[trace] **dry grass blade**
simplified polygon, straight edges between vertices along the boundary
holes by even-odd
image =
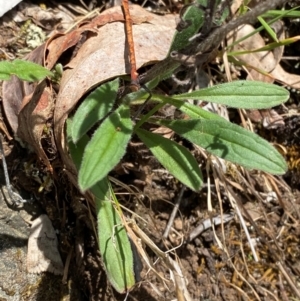
[[[172,259],[170,257],[168,254],[160,250],[154,243],[137,225],[134,221],[128,223],[128,225],[138,236],[164,263],[172,272],[174,276],[174,279],[176,287],[176,291],[178,300],[187,301],[192,301],[192,299],[186,287],[185,278],[178,263]]]
[[[253,239],[250,238],[245,224],[243,214],[252,227],[254,228],[259,239],[271,258],[272,262],[275,262],[283,276],[296,296],[299,297],[299,291],[291,274],[286,266],[287,261],[286,260],[279,245],[278,240],[273,233],[272,226],[268,219],[263,207],[264,201],[259,193],[249,183],[251,182],[249,173],[245,170],[246,178],[240,173],[236,171],[243,187],[247,187],[246,189],[252,193],[261,204],[261,212],[263,213],[264,221],[268,226],[263,233],[259,227],[252,218],[252,217],[244,207],[240,198],[231,188],[232,182],[228,181],[226,175],[225,175],[216,160],[212,165],[215,183],[216,183],[217,191],[220,191],[219,185],[223,186],[226,194],[231,202],[232,205],[238,215],[241,222],[244,226],[243,227],[247,237],[248,237],[248,244],[252,251],[255,260],[257,264],[261,264],[260,251],[261,246],[257,245],[257,251],[254,250]],[[232,266],[241,279],[249,286],[258,300],[260,299],[253,287],[246,280],[244,276],[240,274],[237,267],[235,266],[235,262],[232,262]],[[274,276],[274,268],[269,263],[270,268],[266,270],[261,278],[261,280],[265,278],[267,282],[269,278]],[[276,296],[270,291],[266,289],[262,285],[261,289],[274,298],[278,300]],[[247,268],[248,273],[248,277],[251,277],[252,281],[255,281],[250,272],[250,268]],[[245,260],[245,256],[243,255],[244,265],[247,266],[247,262]],[[278,193],[278,189],[274,181],[272,181],[272,187],[276,186]],[[231,286],[235,284],[227,283]],[[245,252],[241,249],[242,254]],[[279,197],[277,200],[281,197],[279,192]],[[234,186],[239,187],[239,184]],[[270,238],[272,243],[269,243]],[[240,243],[242,247],[242,242],[240,242]]]

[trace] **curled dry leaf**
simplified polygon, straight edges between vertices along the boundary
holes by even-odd
[[[113,22],[105,25],[99,28],[96,34],[92,33],[83,44],[75,56],[68,65],[68,69],[63,73],[59,94],[56,101],[54,117],[54,129],[57,146],[63,160],[69,170],[74,171],[73,165],[67,155],[64,137],[64,125],[68,115],[76,105],[81,98],[90,90],[101,83],[112,78],[130,73],[127,48],[125,41],[124,24],[121,22]],[[154,15],[141,8],[142,7],[134,5],[130,7],[133,20],[138,20],[139,24],[133,25],[133,30],[137,65],[137,69],[143,66],[163,59],[166,57],[176,26],[175,21],[175,17],[171,15],[159,16]],[[116,7],[104,12],[104,15],[109,14],[122,13],[121,7]],[[148,21],[144,23],[139,23],[144,20]]]
[[[88,22],[84,22],[79,28],[67,34],[62,34],[58,33],[51,37],[47,42],[47,46],[48,54],[45,60],[45,66],[51,70],[55,64],[64,51],[77,44],[80,40],[84,38],[83,34],[89,31],[97,33],[99,27],[106,25],[106,24],[119,21],[124,22],[124,16],[119,6],[105,11],[101,14]],[[132,15],[133,24],[140,24],[146,22],[150,22],[153,18],[152,14],[148,13],[147,15],[143,14],[139,15]]]
[[[247,65],[246,66],[249,71],[249,78],[253,80],[258,80],[266,82],[273,82],[276,80],[286,85],[296,89],[300,89],[300,76],[298,75],[289,73],[284,70],[279,63],[282,55],[282,50],[278,52],[278,49],[274,49],[274,51],[263,51],[245,54],[236,56],[240,60]],[[250,37],[238,44],[233,47],[232,51],[248,51],[258,49],[265,46],[265,42],[258,32]],[[240,27],[236,32],[233,32],[228,35],[228,43],[230,44],[235,41],[240,39],[251,33],[255,30],[251,25],[245,25]],[[294,37],[295,40],[299,39],[299,37]],[[264,72],[265,74],[261,73]]]
[[[127,46],[125,42],[124,19],[121,7],[115,7],[105,11],[94,19],[84,23],[75,30],[67,34],[56,34],[43,45],[33,51],[26,59],[42,64],[51,70],[61,57],[64,57],[64,61],[68,60],[67,54],[72,58],[65,67],[61,80],[59,94],[54,104],[50,93],[51,89],[41,91],[43,83],[38,85],[22,82],[16,78],[4,84],[3,93],[3,101],[6,116],[14,132],[34,148],[36,152],[51,171],[50,164],[40,142],[43,134],[43,128],[47,120],[54,118],[54,126],[55,140],[63,162],[66,166],[66,170],[69,172],[71,181],[76,184],[76,177],[71,176],[76,174],[76,170],[67,153],[64,136],[64,130],[65,122],[69,114],[84,95],[98,85],[112,78],[131,73],[130,69]],[[130,10],[133,22],[133,31],[137,64],[137,68],[162,60],[166,57],[175,31],[176,24],[174,15],[157,16],[136,5],[131,5]]]
[[[5,114],[7,118],[8,122],[12,129],[15,134],[18,128],[18,116],[20,112],[22,106],[23,98],[31,94],[34,90],[37,83],[25,82],[21,80],[14,75],[11,80],[3,82],[3,105]],[[25,57],[26,60],[34,62],[38,64],[42,64],[44,55],[45,45],[41,45]]]
[[[248,79],[272,83],[276,80],[288,86],[298,89],[300,89],[300,76],[295,74],[290,74],[283,69],[279,63],[283,53],[283,46],[276,48],[272,51],[262,51],[239,55],[236,58],[245,64],[248,71]],[[276,128],[284,125],[283,117],[277,114],[275,110],[271,109],[269,110],[252,110],[249,116],[252,121],[261,122],[265,128]],[[265,42],[258,32],[233,47],[232,51],[249,51],[261,48],[265,46]],[[228,42],[231,43],[244,37],[256,30],[250,25],[245,25],[240,27],[237,31],[229,34],[228,37]],[[276,26],[280,25],[278,22]],[[285,37],[282,35],[281,39]]]
[[[34,149],[38,156],[48,168],[48,170],[52,172],[52,168],[47,156],[42,148],[41,141],[46,122],[53,116],[53,101],[51,93],[47,87],[46,89],[46,80],[44,80],[38,84],[36,83],[25,82],[14,76],[11,81],[5,81],[3,85],[3,106],[8,121],[14,133]],[[41,45],[29,54],[26,59],[42,65],[45,48],[45,45]]]
[[[33,93],[29,95],[24,97],[22,105],[21,113],[19,115],[19,124],[23,126],[18,127],[17,136],[31,145],[34,149],[38,156],[43,162],[47,167],[50,172],[52,172],[52,168],[47,156],[42,147],[41,142],[42,137],[46,126],[47,121],[52,117],[53,113],[54,104],[53,99],[48,87],[46,89],[46,80],[44,80],[38,84]]]

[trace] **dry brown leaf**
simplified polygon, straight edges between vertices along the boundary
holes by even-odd
[[[276,80],[288,86],[300,89],[300,76],[298,75],[288,73],[279,65],[283,52],[283,46],[279,49],[277,48],[272,51],[263,51],[239,55],[236,57],[245,64],[248,71],[248,79],[272,83]],[[248,112],[250,119],[256,122],[261,122],[264,127],[269,129],[273,128],[277,128],[284,125],[283,118],[277,114],[275,110],[269,109],[271,110],[252,110],[250,114],[248,110]],[[233,47],[232,51],[248,51],[261,48],[265,46],[265,42],[258,32],[250,37]],[[240,27],[237,31],[229,34],[228,38],[228,42],[231,43],[235,40],[238,40],[251,33],[255,30],[251,25],[245,25]]]
[[[282,116],[281,116],[273,109],[262,109],[260,110],[246,110],[248,114],[248,117],[254,122],[262,123],[263,127],[269,129],[275,129],[285,124]]]
[[[58,60],[61,55],[67,50],[78,43],[80,39],[82,34],[85,31],[73,31],[66,35],[59,33],[56,34],[51,37],[46,43],[46,49],[48,53],[44,61],[44,66],[50,70],[54,67]]]
[[[55,104],[54,123],[54,130],[57,147],[73,183],[77,183],[74,176],[76,171],[67,153],[64,138],[64,126],[68,115],[85,94],[96,86],[112,78],[130,73],[127,47],[125,41],[124,19],[121,7],[114,7],[70,33],[65,35],[59,34],[53,37],[49,41],[32,52],[26,59],[42,64],[46,52],[45,65],[50,69],[55,65],[60,57],[65,54],[67,50],[74,46],[76,52],[73,53],[73,58],[66,67],[61,80],[59,93]],[[40,142],[46,121],[52,118],[53,106],[52,98],[48,91],[43,89],[44,82],[36,87],[36,84],[23,83],[16,78],[5,84],[3,91],[4,98],[3,103],[8,120],[15,133],[32,146],[51,172],[51,166]],[[175,31],[176,24],[174,15],[157,16],[136,5],[131,5],[130,9],[133,21],[133,30],[136,56],[137,68],[162,60],[166,57]],[[85,42],[80,39],[85,31]]]
[[[246,64],[246,66],[249,72],[248,78],[255,80],[260,80],[266,82],[273,82],[274,79],[259,72],[256,70],[261,70],[265,72],[265,73],[269,73],[275,69],[277,62],[272,52],[264,51],[259,52],[244,54],[236,56],[238,60],[239,60]],[[248,51],[260,48],[265,46],[265,42],[258,32],[252,36],[241,42],[233,47],[232,51]],[[228,41],[229,44],[236,40],[240,39],[247,35],[251,33],[255,30],[251,25],[244,25],[239,28],[236,32],[230,34]]]
[[[154,133],[162,135],[164,138],[171,139],[171,137],[175,134],[173,133],[175,132],[170,129],[164,126],[161,126],[151,132]]]
[[[15,134],[18,128],[18,116],[21,109],[22,103],[24,97],[30,95],[34,90],[36,86],[36,83],[25,82],[14,76],[10,79],[12,80],[3,82],[3,105],[5,114],[7,118],[8,122],[12,129]],[[38,64],[42,64],[43,60],[45,46],[41,45],[24,58]]]
[[[32,147],[38,156],[47,167],[50,172],[52,172],[52,168],[47,156],[44,151],[41,144],[41,139],[46,121],[52,118],[54,106],[52,95],[46,88],[46,79],[39,84],[22,81],[16,77],[13,77],[11,81],[6,81],[3,85],[3,104],[5,113],[8,121],[13,130],[14,133],[25,142]],[[28,55],[26,59],[42,65],[45,48],[45,45],[41,45]]]
[[[118,76],[128,74],[130,69],[128,58],[127,46],[125,44],[124,24],[120,22],[114,22],[105,25],[99,28],[97,34],[87,39],[87,40],[78,51],[75,57],[68,65],[69,69],[64,72],[61,81],[61,86],[55,107],[54,120],[54,129],[57,146],[59,150],[64,162],[71,171],[75,171],[73,165],[68,158],[64,138],[64,127],[65,121],[69,114],[83,95],[96,86],[105,81]],[[139,18],[139,20],[151,20],[151,23],[144,23],[133,26],[137,68],[164,59],[168,52],[176,26],[175,21],[175,16],[171,15],[158,16],[150,13],[139,6],[135,5],[130,7],[132,18]],[[121,7],[115,7],[105,12],[106,14],[111,13],[121,12]]]
[[[123,12],[119,9],[114,8],[105,11],[101,14],[88,22],[84,22],[81,27],[65,35],[60,33],[52,36],[47,42],[46,48],[48,53],[45,59],[45,65],[48,69],[52,69],[58,60],[62,53],[71,47],[76,45],[80,40],[82,38],[82,34],[88,31],[97,32],[97,28],[105,25],[106,24],[119,21],[124,22],[124,17]],[[153,18],[153,14],[142,15],[137,14],[132,16],[132,20],[133,24],[140,24],[146,22],[150,22]]]
[[[22,108],[19,115],[19,124],[21,125],[18,129],[17,133],[18,137],[25,141],[34,148],[35,152],[47,167],[50,172],[52,172],[52,168],[47,156],[45,153],[41,144],[41,140],[45,126],[46,122],[53,116],[53,112],[54,104],[51,93],[46,86],[46,79],[37,86],[33,94],[26,97],[25,96],[22,104]]]
[[[286,85],[296,89],[300,89],[300,76],[295,74],[288,73],[280,66],[279,62],[281,57],[282,51],[278,55],[278,50],[274,51],[262,51],[253,53],[245,54],[237,56],[238,59],[245,63],[247,68],[249,71],[249,77],[253,80],[258,80],[271,83],[276,80]],[[233,47],[232,51],[248,51],[258,49],[265,46],[265,42],[258,32],[242,42],[238,44]],[[240,27],[237,31],[229,34],[228,38],[228,42],[231,43],[236,40],[240,39],[249,34],[255,30],[251,25],[245,25]],[[263,74],[257,70],[265,72],[267,74]],[[295,40],[299,37],[294,37]]]

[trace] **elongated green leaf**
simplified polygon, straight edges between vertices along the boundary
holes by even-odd
[[[131,289],[136,283],[136,278],[134,264],[134,254],[126,230],[123,225],[120,217],[113,204],[114,201],[116,201],[116,197],[108,181],[107,177],[96,183],[91,189],[91,190],[95,197],[97,215],[98,235],[99,247],[100,251],[108,278],[113,287],[120,293],[125,293]]]
[[[286,172],[287,168],[285,160],[275,148],[265,140],[261,138],[257,135],[225,120],[217,120],[194,119],[190,120],[178,120],[174,121],[164,120],[160,120],[155,123],[166,126],[175,131],[176,133],[190,141],[204,148],[209,152],[217,156],[246,167],[250,169],[256,169],[268,172],[274,174],[282,174]]]
[[[185,185],[191,189],[195,191],[200,190],[202,183],[202,174],[197,162],[190,152],[185,148],[175,142],[156,134],[154,134],[139,128],[135,131],[139,137],[143,142],[150,150],[156,158],[171,174]]]
[[[0,62],[0,79],[3,80],[9,80],[12,75],[16,75],[18,77],[22,80],[27,81],[36,81],[44,79],[46,76],[50,76],[54,75],[47,69],[43,67],[42,66],[29,61],[26,61],[17,59],[15,60],[10,62],[8,61],[4,61]]]
[[[115,197],[106,177],[94,185],[90,189],[95,197],[96,210],[97,214],[98,234],[99,247],[100,251],[108,278],[112,285],[119,293],[123,293],[127,291],[135,284],[134,259],[132,248],[126,232],[122,224],[120,217],[113,206],[112,201]],[[76,145],[72,142],[71,133],[72,122],[68,119],[67,124],[67,132],[69,144],[69,150],[75,165],[79,169],[84,150],[89,140],[89,136],[85,135],[80,139]]]
[[[127,233],[122,223],[121,219],[112,202],[116,197],[109,184],[107,177],[98,182],[90,189],[96,198],[95,198],[97,217],[98,234],[99,248],[103,261],[108,279],[114,288],[120,293],[124,293],[130,290],[136,284],[136,278],[134,264],[134,255],[131,244],[127,235]]]
[[[288,10],[269,10],[269,11],[262,15],[262,17],[269,19],[269,18],[278,17],[278,19],[289,18],[299,18],[300,16],[300,12],[299,10],[300,6],[296,6],[292,9]]]
[[[122,105],[106,119],[104,121],[96,131],[94,135],[85,150],[79,173],[79,186],[83,191],[93,186],[97,182],[104,178],[119,162],[125,153],[127,145],[132,133],[132,122],[130,118],[130,114],[129,107],[125,105]]]
[[[106,271],[110,281],[114,288],[120,293],[124,293],[130,289],[135,284],[134,265],[132,250],[125,228],[122,224],[119,216],[111,201],[102,201],[97,204],[99,205],[97,217],[99,233],[99,245]]]
[[[258,19],[259,21],[268,33],[273,40],[273,41],[278,43],[279,42],[276,34],[269,24],[262,18],[264,17],[259,16]]]
[[[97,88],[92,92],[88,95],[79,107],[75,114],[73,118],[72,127],[72,139],[74,143],[75,143],[94,126],[96,122],[97,122],[106,116],[112,109],[117,96],[117,93],[119,85],[119,79],[114,80],[104,84]]]
[[[255,81],[234,81],[236,82],[227,83],[204,89],[182,94],[172,96],[172,98],[180,100],[189,99],[202,100],[227,105],[231,107],[250,109],[259,109],[272,107],[280,104],[288,100],[289,96],[289,92],[285,89],[276,85]]]

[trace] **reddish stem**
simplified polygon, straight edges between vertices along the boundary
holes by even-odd
[[[137,91],[140,87],[138,79],[138,73],[136,69],[136,62],[134,46],[133,34],[132,27],[133,21],[132,21],[129,9],[129,5],[128,0],[122,0],[122,4],[125,20],[125,27],[128,46],[129,52],[129,57],[130,65],[131,71],[130,69],[131,80],[131,84],[130,86],[132,91]]]

